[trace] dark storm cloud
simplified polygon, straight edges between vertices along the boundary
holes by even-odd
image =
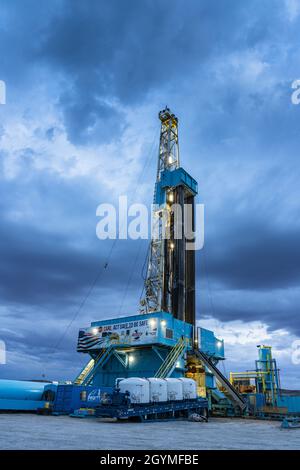
[[[64,181],[49,175],[30,178],[25,182],[1,181],[0,224],[0,294],[3,301],[18,304],[54,306],[79,303],[88,291],[98,273],[99,277],[92,295],[99,295],[99,289],[110,289],[112,285],[121,292],[126,285],[139,242],[130,241],[116,242],[109,240],[100,242],[96,236],[96,226],[98,219],[95,214],[99,199],[89,194],[90,181],[80,180]],[[23,200],[31,206],[30,223],[22,212]],[[140,270],[131,274],[134,282],[141,284]],[[28,185],[33,186],[34,190],[29,196]],[[102,268],[109,259],[109,265],[106,269]],[[15,203],[11,204],[12,195]]]
[[[101,262],[89,253],[68,246],[68,241],[58,235],[52,237],[47,232],[37,231],[25,226],[9,225],[4,228],[2,223],[0,251],[1,258],[0,279],[1,286],[0,290],[2,299],[6,301],[34,304],[52,302],[56,303],[63,302],[66,296],[72,297],[82,291],[91,280],[91,272],[95,271],[97,264]],[[17,237],[13,234],[17,232]]]
[[[20,93],[26,93],[26,87],[32,85],[36,85],[36,70],[33,58],[39,43],[43,36],[43,29],[47,27],[50,19],[62,2],[59,0],[53,0],[50,2],[38,2],[35,0],[26,0],[26,2],[18,0],[13,2],[9,0],[2,0],[0,7],[0,23],[1,27],[0,38],[1,76],[9,85],[9,87],[15,86],[14,93],[19,88]]]
[[[236,0],[216,2],[207,1],[201,2],[191,0],[187,5],[180,0],[174,1],[169,9],[163,1],[141,1],[122,2],[115,0],[109,2],[92,0],[85,2],[70,0],[54,2],[45,9],[39,4],[35,15],[41,21],[35,22],[30,12],[36,4],[33,0],[25,7],[23,2],[16,2],[12,8],[8,2],[4,3],[5,20],[8,24],[3,37],[2,46],[9,44],[15,61],[10,60],[10,54],[3,54],[6,59],[3,67],[4,73],[10,70],[19,81],[20,69],[34,77],[35,72],[43,67],[51,74],[51,80],[60,84],[60,89],[57,93],[59,107],[64,113],[64,117],[70,139],[77,144],[110,140],[117,136],[124,125],[124,117],[114,103],[115,99],[122,104],[142,102],[149,92],[181,86],[181,81],[188,81],[193,88],[194,80],[198,81],[197,95],[201,96],[201,88],[206,88],[207,97],[207,85],[200,75],[205,76],[210,60],[222,59],[230,51],[245,52],[258,45],[263,48],[271,36],[275,48],[281,37],[282,21],[277,2],[252,2],[248,5]],[[253,119],[254,111],[261,96],[245,98],[238,83],[231,82],[228,75],[218,89],[211,91],[211,96],[217,97],[222,113],[213,115],[202,124],[202,137],[211,135],[215,142],[232,131],[232,125],[243,117],[245,121]],[[11,38],[11,30],[18,31]]]
[[[222,239],[220,246],[217,239],[207,242],[207,250],[209,254],[207,262],[207,269],[209,277],[218,281],[229,288],[254,290],[283,288],[288,287],[298,286],[300,282],[300,251],[299,246],[300,228],[280,229],[262,222],[251,220],[251,222],[233,229],[219,234],[218,240]]]
[[[113,287],[121,293],[127,281],[129,270],[126,266],[131,266],[131,261],[136,249],[136,245],[128,243],[126,247],[126,252],[118,253],[118,261],[111,261],[110,265],[114,263],[114,269],[103,269],[111,247],[105,243],[101,244],[102,252],[98,250],[95,242],[88,252],[83,247],[77,248],[71,246],[69,240],[56,234],[52,235],[46,232],[35,230],[25,226],[7,225],[4,228],[2,223],[1,232],[0,254],[1,258],[0,277],[0,291],[1,297],[4,302],[20,303],[32,305],[36,304],[59,305],[69,302],[73,304],[78,303],[85,295],[99,272],[99,279],[94,291],[100,288],[104,289]],[[141,276],[135,275],[133,280],[138,281]],[[11,234],[17,231],[19,232],[17,236]],[[23,231],[26,231],[26,237],[23,236]]]
[[[217,10],[210,2],[189,2],[188,7],[181,1],[173,2],[171,10],[161,1],[134,1],[123,3],[115,0],[111,2],[90,1],[86,3],[66,0],[49,26],[48,35],[41,47],[41,56],[68,73],[71,80],[75,78],[80,80],[75,88],[80,93],[92,88],[115,94],[122,99],[136,100],[153,85],[162,84],[167,80],[171,80],[188,72],[190,68],[194,69],[197,64],[193,61],[204,59],[217,47],[229,47],[233,43],[238,44],[241,35],[228,34],[237,20],[243,19],[240,1],[219,2]]]
[[[263,14],[265,8],[260,6],[261,16],[257,24],[249,20],[242,2],[232,1],[214,3],[208,1],[202,2],[190,1],[187,5],[181,1],[172,2],[172,8],[167,8],[165,3],[160,1],[103,2],[95,1],[83,2],[66,0],[53,16],[48,25],[41,29],[42,37],[36,59],[47,65],[51,65],[54,72],[62,71],[69,83],[60,97],[60,105],[64,112],[65,121],[70,139],[76,143],[83,143],[88,140],[111,139],[116,136],[122,127],[122,114],[113,107],[109,101],[116,98],[122,103],[137,103],[158,86],[162,89],[179,84],[181,79],[192,77],[195,71],[205,67],[208,59],[214,54],[220,56],[229,49],[242,50],[268,35]],[[267,12],[269,19],[273,10]],[[236,28],[236,24],[241,24],[241,28]]]
[[[258,320],[265,323],[274,329],[281,328],[300,334],[299,304],[300,298],[300,252],[299,247],[300,229],[299,218],[297,214],[290,215],[291,205],[298,200],[298,192],[294,185],[295,180],[289,179],[290,184],[283,188],[279,183],[286,178],[285,170],[267,172],[267,181],[264,177],[256,178],[255,195],[253,186],[238,191],[239,185],[237,181],[228,192],[222,203],[222,211],[218,210],[214,213],[208,198],[207,205],[207,217],[204,249],[197,253],[198,283],[200,293],[198,293],[198,311],[199,319],[206,311],[221,321],[243,320],[245,321]],[[287,197],[289,203],[283,203]]]
[[[257,153],[261,152],[260,160],[265,159],[275,159],[279,152],[284,151],[286,159],[294,159],[295,140],[299,133],[298,109],[290,101],[292,75],[281,83],[260,89],[259,84],[256,90],[251,90],[251,83],[241,84],[238,78],[226,77],[226,86],[221,88],[218,82],[205,83],[204,89],[207,96],[200,92],[195,101],[195,105],[204,106],[206,111],[200,126],[194,128],[195,137],[208,146],[215,148],[223,146],[223,159],[224,157],[224,142],[228,141],[237,139],[238,150],[243,154],[246,142],[253,151],[252,159],[257,160]],[[232,154],[226,154],[226,158],[230,161]],[[243,160],[243,155],[241,154],[239,159]]]
[[[201,266],[198,270],[199,277],[198,281],[197,300],[197,307],[198,319],[201,325],[201,319],[207,317],[217,318],[221,322],[239,321],[247,323],[254,321],[258,321],[267,326],[271,330],[284,329],[292,334],[300,335],[299,303],[300,299],[300,290],[275,289],[266,291],[245,289],[229,289],[220,287],[216,288],[209,278],[207,283],[206,270]]]
[[[80,145],[87,142],[92,143],[103,143],[112,140],[113,136],[117,137],[124,130],[123,113],[116,110],[112,105],[105,103],[102,98],[92,91],[87,86],[82,94],[73,91],[74,89],[62,93],[59,103],[64,112],[64,119],[67,126],[69,139],[73,142]]]

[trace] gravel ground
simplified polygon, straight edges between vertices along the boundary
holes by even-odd
[[[208,423],[199,423],[183,421],[148,423],[107,422],[91,419],[78,419],[65,416],[42,416],[27,414],[0,414],[0,449],[43,449],[93,449],[97,450],[132,449],[154,450],[159,449],[175,450],[228,449],[300,449],[300,429],[288,430],[280,430],[280,422],[247,420],[245,419],[211,418]]]

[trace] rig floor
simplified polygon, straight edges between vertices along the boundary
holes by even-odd
[[[30,414],[0,414],[0,449],[5,450],[13,449],[18,450],[28,449],[41,450],[85,449],[92,450],[132,450],[136,449],[151,450],[165,449],[169,450],[254,449],[300,449],[300,429],[288,430],[280,430],[280,422],[241,419],[217,418],[210,418],[209,423],[202,423],[183,421],[169,422],[133,423],[123,422],[113,423],[90,419],[71,418],[67,416],[42,416]]]

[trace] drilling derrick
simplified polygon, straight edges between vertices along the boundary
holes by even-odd
[[[143,313],[162,311],[172,313],[174,317],[195,325],[195,252],[192,248],[194,240],[193,235],[195,223],[194,216],[194,198],[197,193],[197,182],[180,167],[178,137],[178,119],[167,107],[158,114],[161,124],[157,174],[154,195],[154,201],[152,217],[152,237],[149,254],[147,274],[145,282],[145,297],[142,302],[142,309]],[[187,230],[190,234],[187,240]]]
[[[77,350],[90,356],[89,360],[73,383],[82,387],[113,387],[119,383],[120,378],[139,378],[144,377],[157,379],[190,377],[196,381],[198,394],[202,397],[206,397],[206,374],[205,369],[214,370],[216,361],[224,358],[223,343],[216,338],[213,333],[195,326],[195,240],[194,199],[197,193],[197,183],[180,165],[178,139],[178,119],[167,107],[159,113],[160,133],[158,159],[152,215],[152,233],[147,262],[144,290],[144,296],[139,314],[122,317],[102,319],[91,323],[90,327],[79,329]],[[205,363],[206,357],[204,353],[200,357],[201,347],[215,361]],[[209,375],[209,383],[214,384]]]

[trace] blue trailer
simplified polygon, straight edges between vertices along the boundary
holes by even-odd
[[[156,420],[187,419],[193,415],[197,415],[201,420],[208,421],[208,400],[199,397],[195,399],[163,402],[149,403],[142,404],[138,403],[131,403],[130,398],[130,394],[125,393],[121,393],[116,389],[112,394],[108,394],[102,398],[101,403],[95,410],[95,416],[99,418],[115,418],[118,420],[127,420],[150,421]]]
[[[48,400],[47,406],[46,410],[39,410],[40,412],[48,410],[55,415],[68,415],[79,409],[92,409],[98,406],[104,393],[112,392],[112,387],[105,387],[83,386],[71,384],[58,384],[55,391],[53,394],[51,386],[45,386],[45,396]],[[48,396],[48,391],[50,392]]]

